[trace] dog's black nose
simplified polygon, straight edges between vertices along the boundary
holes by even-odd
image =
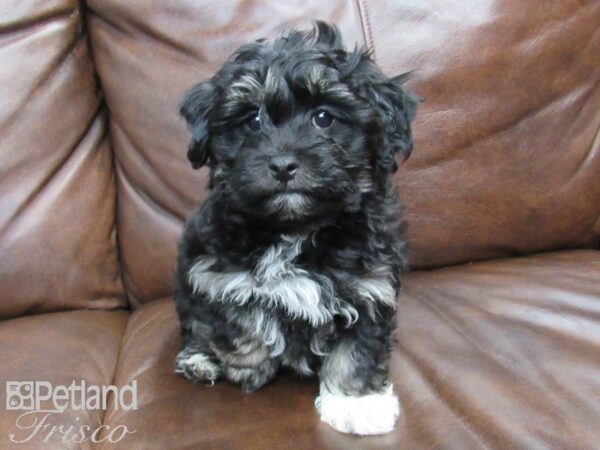
[[[269,168],[273,176],[279,181],[286,182],[294,178],[298,170],[299,165],[295,157],[288,155],[284,156],[276,156],[271,159],[269,164]]]

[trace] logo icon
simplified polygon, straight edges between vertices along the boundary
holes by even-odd
[[[34,410],[35,406],[34,397],[34,383],[30,381],[21,382],[9,381],[6,384],[6,410],[18,410],[29,411]]]

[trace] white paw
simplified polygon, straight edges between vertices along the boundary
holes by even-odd
[[[183,350],[178,356],[176,362],[175,372],[183,375],[187,378],[193,381],[207,381],[214,384],[221,372],[219,365],[214,362],[206,355],[202,353],[198,353],[190,355]]]
[[[340,432],[361,435],[369,435],[386,434],[393,430],[400,412],[399,399],[394,395],[392,385],[387,386],[381,393],[371,394],[360,396],[347,396],[340,393],[332,393],[321,384],[320,396],[316,399],[315,404],[321,416],[321,420]]]

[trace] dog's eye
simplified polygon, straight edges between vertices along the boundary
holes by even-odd
[[[312,120],[313,125],[319,128],[328,128],[333,124],[334,118],[331,114],[324,110],[319,110],[313,115]]]
[[[261,123],[259,114],[257,113],[256,113],[249,118],[247,122],[249,128],[254,131],[258,131],[261,127]]]

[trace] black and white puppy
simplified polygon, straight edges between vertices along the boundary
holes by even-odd
[[[207,164],[210,168],[210,197],[187,222],[179,249],[175,297],[182,330],[183,345],[176,361],[176,371],[194,381],[212,382],[222,377],[238,384],[249,393],[268,383],[283,365],[302,375],[319,374],[321,392],[315,403],[323,420],[339,431],[364,435],[391,432],[399,413],[399,404],[387,375],[400,279],[407,266],[399,204],[390,178],[396,167],[395,156],[408,157],[412,147],[410,124],[418,100],[401,86],[406,76],[387,78],[364,50],[345,51],[338,29],[319,21],[311,32],[291,31],[272,42],[261,40],[242,46],[210,80],[194,85],[184,98],[181,111],[193,135],[187,155],[195,169]]]

